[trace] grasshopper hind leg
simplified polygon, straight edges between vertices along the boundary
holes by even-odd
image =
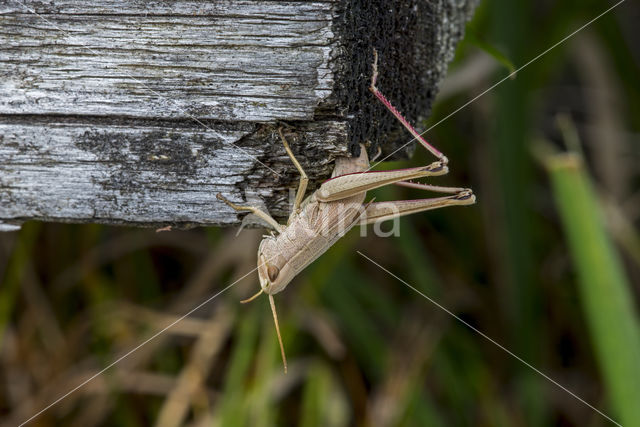
[[[451,206],[465,206],[474,204],[476,200],[475,196],[470,189],[462,188],[437,186],[419,183],[409,182],[398,182],[396,185],[448,194],[448,196],[411,200],[401,200],[384,202],[370,203],[366,208],[359,221],[359,225],[363,225],[372,224],[377,222],[389,220],[416,213]]]
[[[375,48],[373,52],[374,56],[374,61],[372,65],[372,77],[369,89],[378,99],[401,123],[411,134],[414,138],[445,165],[449,162],[446,156],[423,138],[418,132],[408,121],[391,103],[379,90],[376,85],[378,76],[378,70],[377,66],[378,62],[378,54]]]

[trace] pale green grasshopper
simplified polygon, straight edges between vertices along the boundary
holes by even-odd
[[[237,211],[248,211],[258,216],[273,228],[277,234],[264,237],[258,248],[258,268],[260,291],[244,302],[249,302],[264,292],[269,298],[281,351],[285,373],[288,367],[279,328],[273,295],[283,290],[293,278],[322,254],[355,225],[366,225],[432,209],[455,205],[469,205],[475,203],[475,197],[471,189],[436,186],[410,181],[417,178],[443,175],[448,172],[448,159],[439,151],[425,140],[391,104],[377,88],[377,54],[374,50],[373,72],[370,90],[422,145],[439,159],[427,166],[387,171],[371,171],[366,149],[362,144],[360,157],[354,158],[338,158],[331,179],[322,184],[313,194],[303,200],[309,178],[293,154],[280,128],[279,133],[286,151],[301,175],[293,208],[286,225],[281,225],[267,213],[255,207],[235,205],[218,193],[218,198]],[[447,194],[443,197],[412,200],[364,203],[367,190],[393,184]]]

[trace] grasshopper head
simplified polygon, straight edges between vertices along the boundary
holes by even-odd
[[[258,273],[261,290],[265,293],[271,295],[282,291],[295,276],[295,274],[288,263],[286,258],[279,254],[275,250],[271,250],[269,239],[266,239],[261,242],[258,252]]]

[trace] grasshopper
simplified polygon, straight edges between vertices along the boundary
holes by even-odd
[[[281,127],[278,132],[287,154],[301,175],[292,211],[285,226],[280,224],[267,213],[256,207],[235,205],[218,193],[216,197],[235,210],[251,212],[266,222],[276,233],[264,237],[258,248],[258,270],[260,289],[258,293],[243,302],[249,302],[263,293],[268,295],[281,352],[285,374],[288,368],[279,326],[273,295],[284,290],[294,277],[332,246],[340,238],[355,225],[365,225],[423,211],[454,205],[469,205],[475,203],[475,197],[471,189],[430,185],[411,181],[419,178],[444,175],[448,172],[447,157],[426,141],[421,136],[376,87],[378,55],[374,50],[373,74],[369,89],[420,143],[438,159],[427,166],[387,171],[371,171],[366,148],[362,143],[360,156],[356,158],[338,158],[330,179],[322,184],[315,192],[305,199],[308,177],[290,148]],[[392,184],[447,194],[443,197],[385,202],[365,202],[366,191]]]

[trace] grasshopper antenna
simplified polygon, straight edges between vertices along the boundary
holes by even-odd
[[[277,314],[273,296],[269,293],[269,300],[273,316],[278,339],[282,357],[284,368],[284,373],[287,374],[287,363],[283,343],[281,336]],[[261,287],[260,291],[255,294],[249,298],[241,301],[242,304],[249,303],[255,299],[263,293],[263,289]]]
[[[275,326],[280,347],[284,368],[284,373],[287,374],[287,363],[283,343],[280,332],[279,325],[273,295],[269,294],[268,296],[275,324]]]
[[[255,294],[249,298],[239,301],[243,304],[248,303],[252,301],[262,294],[263,293],[263,289],[261,287],[260,291]]]

